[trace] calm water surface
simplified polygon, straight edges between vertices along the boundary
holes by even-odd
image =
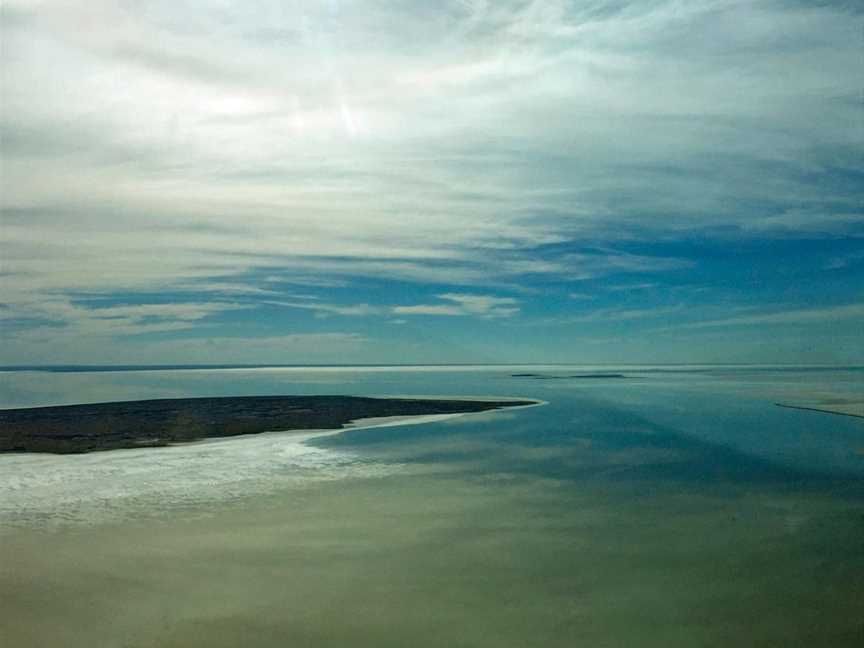
[[[540,380],[510,376],[527,370],[566,374],[594,368],[469,368],[282,369],[89,373],[14,372],[0,375],[0,406],[9,407],[161,397],[260,394],[450,395],[531,397],[549,402],[546,406],[466,416],[436,423],[362,429],[326,436],[275,433],[161,449],[129,450],[78,456],[0,455],[0,596],[0,635],[25,646],[859,646],[864,634],[864,419],[777,408],[773,403],[827,394],[861,395],[864,374],[861,369],[603,367],[628,379]]]

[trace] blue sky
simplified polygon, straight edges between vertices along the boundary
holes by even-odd
[[[749,0],[375,2],[9,0],[3,6],[2,209],[2,363],[751,362],[864,363],[864,119],[861,62],[862,9],[860,3]]]

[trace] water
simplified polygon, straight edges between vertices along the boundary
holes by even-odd
[[[606,380],[538,380],[510,376],[521,372],[588,373],[595,367],[325,368],[3,373],[0,404],[5,407],[161,397],[274,394],[517,396],[548,401],[546,406],[474,415],[432,423],[361,429],[331,436],[271,434],[159,449],[117,451],[80,456],[0,455],[1,635],[22,646],[329,646],[593,646],[858,645],[864,634],[864,421],[860,419],[779,408],[773,403],[822,395],[861,396],[864,372],[857,368],[708,367],[602,367],[632,377]]]

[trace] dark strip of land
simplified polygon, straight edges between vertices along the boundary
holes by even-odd
[[[859,403],[839,404],[811,405],[813,406],[776,403],[777,406],[790,409],[794,409],[846,416],[860,418],[864,418],[864,404]]]
[[[589,374],[567,375],[553,375],[529,373],[521,373],[517,374],[512,374],[512,377],[523,378],[531,378],[541,380],[566,379],[609,379],[626,378],[626,375],[618,373],[597,373]]]
[[[275,431],[323,429],[338,429],[356,419],[380,417],[466,413],[537,404],[535,401],[513,401],[446,400],[339,396],[254,396],[149,400],[0,410],[0,452],[82,453],[127,448],[156,447],[208,438],[225,437]]]

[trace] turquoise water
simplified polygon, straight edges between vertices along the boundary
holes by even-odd
[[[3,374],[0,404],[6,407],[160,397],[257,394],[431,395],[531,397],[549,404],[532,408],[473,415],[428,424],[365,428],[330,436],[271,434],[174,448],[109,452],[76,457],[9,455],[0,457],[0,534],[8,560],[2,564],[3,626],[19,645],[227,646],[231,645],[362,646],[589,646],[856,645],[864,635],[864,419],[780,408],[774,403],[828,394],[860,399],[864,374],[859,368],[647,367],[607,368],[628,378],[548,380],[511,377],[527,371],[561,374],[592,371],[590,367],[411,368],[299,368],[90,373],[11,372]]]

